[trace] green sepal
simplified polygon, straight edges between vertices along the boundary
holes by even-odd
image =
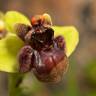
[[[15,24],[20,23],[28,25],[32,25],[31,24],[28,18],[22,14],[16,11],[8,11],[5,15],[4,19],[5,21],[6,28],[8,32],[12,32],[15,33],[15,29],[14,28]]]
[[[6,36],[7,37],[1,40],[0,41],[0,71],[11,72],[18,72],[18,59],[17,61],[18,57],[18,53],[20,49],[21,49],[24,44],[19,38],[20,37],[18,37],[14,34],[10,33]]]
[[[61,26],[63,27],[58,26],[54,26],[52,27],[54,30],[55,37],[60,35],[64,37],[66,46],[66,55],[69,57],[76,48],[77,45],[79,41],[79,34],[77,30],[74,26]]]

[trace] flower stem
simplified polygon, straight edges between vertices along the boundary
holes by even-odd
[[[8,80],[9,84],[9,96],[24,96],[20,94],[22,94],[22,89],[20,87],[21,82],[22,83],[24,76],[24,74],[16,73],[12,73],[14,74],[9,74],[9,79],[8,77],[9,82]]]

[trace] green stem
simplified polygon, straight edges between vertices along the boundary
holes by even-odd
[[[9,74],[9,79],[8,77],[9,83],[9,96],[24,96],[20,94],[22,94],[22,89],[20,88],[20,84],[21,84],[24,77],[24,74],[16,73],[12,73],[14,74]]]
[[[67,77],[68,86],[67,87],[67,92],[66,96],[81,96],[80,93],[79,86],[77,80],[77,72],[76,68],[77,70],[77,65],[75,64],[77,64],[74,59],[75,58],[71,58],[70,60],[71,64],[70,62],[70,68],[68,69],[72,68],[71,69]]]

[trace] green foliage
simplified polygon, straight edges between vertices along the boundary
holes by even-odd
[[[9,95],[7,96],[25,96],[22,91],[22,87],[21,89],[20,86],[23,80],[25,75],[23,74],[18,73],[14,73],[14,74],[11,73],[7,75],[9,76],[8,79],[9,85],[8,83],[9,87],[9,90],[8,91]]]
[[[87,63],[84,69],[84,75],[86,79],[87,83],[89,83],[89,85],[94,86],[96,86],[96,75],[95,77],[96,69],[96,59],[91,60],[89,63],[88,61],[88,65]]]

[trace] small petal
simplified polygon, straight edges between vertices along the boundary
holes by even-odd
[[[19,23],[15,24],[14,28],[16,32],[16,33],[20,38],[21,39],[24,41],[25,41],[25,37],[26,35],[29,31],[30,29],[31,31],[31,26],[24,24]]]
[[[19,61],[19,63],[20,69],[19,67],[19,72],[23,73],[28,72],[31,70],[34,62],[33,54],[33,50],[31,46],[27,45],[26,45],[22,48],[21,49],[19,53],[19,59],[18,57]]]

